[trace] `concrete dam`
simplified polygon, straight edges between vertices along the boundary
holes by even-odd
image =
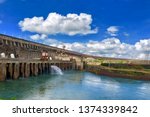
[[[18,38],[0,34],[0,81],[4,81],[10,79],[15,80],[20,78],[21,77],[27,78],[30,76],[36,76],[40,74],[46,73],[50,73],[51,71],[51,65],[55,65],[59,67],[63,70],[72,70],[70,69],[77,70],[82,70],[84,67],[84,63],[83,61],[84,55],[79,53],[67,50],[66,51],[64,46],[63,49],[58,48],[41,44],[34,42],[25,40]]]

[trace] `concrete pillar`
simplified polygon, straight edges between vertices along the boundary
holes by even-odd
[[[13,68],[12,63],[10,63],[8,67],[8,71],[10,74],[10,78],[13,79],[13,70],[12,66]]]
[[[75,70],[76,70],[76,61],[74,59],[72,62],[72,69]]]
[[[66,70],[69,70],[69,65],[70,64],[66,63]]]
[[[30,73],[33,77],[34,73],[34,67],[33,63],[30,63],[30,65],[31,73]]]
[[[79,62],[81,63],[78,63],[79,69],[77,70],[83,70],[83,62]]]
[[[47,63],[44,63],[45,67],[44,68],[44,72],[47,73]]]
[[[45,72],[48,73],[48,63],[46,63],[45,66]]]
[[[65,62],[64,64],[64,70],[68,69],[67,68],[67,66]]]
[[[29,63],[25,63],[25,76],[26,78],[30,76],[30,67]]]
[[[22,63],[20,68],[21,68],[20,72],[21,70],[21,77],[25,77],[25,65],[26,64]]]
[[[85,71],[87,64],[84,60],[83,62],[83,68]]]
[[[38,75],[38,64],[34,63],[36,64],[33,65],[34,69],[33,75],[36,76]]]
[[[44,74],[45,70],[45,63],[42,63],[42,71]]]
[[[0,66],[0,81],[5,81],[6,79],[6,64],[5,63],[1,63]]]
[[[15,80],[19,78],[19,63],[15,63],[14,66],[14,67],[13,70],[14,68],[13,79]]]
[[[65,66],[63,62],[62,65],[62,70],[65,70]]]
[[[68,62],[67,66],[67,70],[70,70],[70,64]]]
[[[39,74],[42,74],[42,68],[41,63],[38,63],[38,68]]]

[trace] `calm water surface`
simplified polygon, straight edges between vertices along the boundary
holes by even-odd
[[[61,75],[43,75],[36,77],[31,77],[27,79],[22,79],[14,81],[10,80],[5,82],[0,82],[0,99],[9,99],[13,98],[18,99],[40,99],[38,100],[47,99],[73,99],[78,100],[76,99],[91,100],[103,100],[112,99],[110,100],[119,99],[124,99],[122,100],[130,99],[128,100],[137,99],[143,99],[145,100],[150,99],[150,82],[144,81],[139,81],[126,79],[116,78],[112,78],[104,76],[100,76],[90,73],[86,72],[72,71],[68,71]]]

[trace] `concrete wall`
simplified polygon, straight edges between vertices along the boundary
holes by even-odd
[[[73,55],[76,59],[79,58],[80,58],[80,54],[75,53],[67,50],[54,47],[41,44],[25,40],[13,37],[12,37],[5,35],[0,35],[0,54],[5,52],[6,58],[10,58],[10,54],[12,53],[14,54],[16,58],[27,59],[34,59],[41,58],[42,52],[47,52],[49,57],[52,57],[52,59],[67,60],[71,60],[69,59],[73,57]]]
[[[26,78],[30,76],[35,76],[39,74],[46,73],[44,72],[49,73],[51,64],[55,64],[57,64],[58,67],[62,68],[62,70],[73,69],[79,70],[83,70],[84,66],[82,58],[82,56],[80,56],[80,54],[69,51],[64,49],[60,49],[58,48],[45,45],[17,38],[4,35],[0,35],[0,81],[4,81],[8,79],[13,79],[15,80],[21,77],[25,77]],[[52,60],[46,60],[46,61],[42,59],[41,61],[42,53],[42,52],[46,52],[48,53],[48,57],[50,57],[53,59]],[[16,58],[11,59],[11,55],[12,53],[15,57]],[[59,61],[61,62],[55,62],[53,63],[53,60],[56,61],[60,60]],[[11,61],[15,61],[15,63],[13,62]],[[2,53],[3,55],[3,56],[1,55]],[[4,56],[5,54],[5,58]],[[4,62],[3,60],[4,58]],[[38,60],[38,64],[37,62]]]
[[[23,78],[27,78],[31,76],[36,76],[40,74],[47,74],[51,72],[51,65],[55,65],[59,67],[63,70],[69,70],[73,69],[73,65],[72,62],[37,62],[39,63],[35,62],[18,62],[12,63],[14,62],[10,62],[6,63],[0,63],[0,81],[4,81],[9,79],[16,80],[22,77]]]

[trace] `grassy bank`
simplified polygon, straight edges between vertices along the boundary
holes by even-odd
[[[142,70],[130,69],[126,69],[112,68],[100,66],[91,66],[91,65],[87,67],[87,71],[89,71],[93,73],[99,74],[100,75],[104,75],[114,77],[118,77],[127,78],[141,80],[150,80],[150,71],[148,70]]]
[[[88,62],[87,60],[87,71],[91,71],[90,72],[98,74],[103,75],[114,77],[118,77],[134,79],[143,80],[150,80],[150,65],[148,64],[138,64],[132,63],[128,61],[122,60],[110,60],[112,61],[106,60],[108,61],[100,60],[95,60],[92,62],[93,61]]]

